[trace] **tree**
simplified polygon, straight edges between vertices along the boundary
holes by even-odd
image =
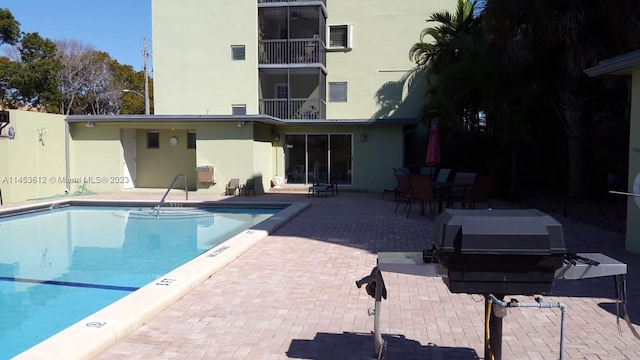
[[[11,12],[7,9],[0,9],[0,45],[4,44],[15,45],[19,41],[20,37],[20,23],[16,21]]]
[[[423,68],[429,66],[431,70],[436,72],[444,70],[443,67],[448,65],[452,59],[458,55],[456,48],[451,46],[452,42],[462,34],[468,34],[472,32],[478,27],[479,23],[478,19],[474,15],[475,9],[478,1],[458,0],[455,13],[444,11],[432,13],[426,23],[439,23],[438,26],[425,28],[420,35],[420,42],[413,45],[409,52],[409,56],[418,66]],[[434,40],[428,39],[429,36]]]
[[[114,81],[120,90],[132,90],[144,94],[144,71],[135,71],[131,65],[123,65],[114,60],[110,65],[112,71],[114,75]],[[121,114],[144,114],[145,110],[145,102],[144,98],[134,93],[126,93],[122,92]],[[152,95],[153,88],[151,78],[149,84],[149,91]]]
[[[71,113],[77,99],[85,95],[87,90],[90,86],[90,81],[89,74],[95,72],[92,68],[101,66],[99,62],[94,61],[96,57],[91,54],[95,51],[93,47],[82,43],[76,40],[63,40],[61,41],[56,41],[57,53],[63,65],[58,74],[62,97],[60,105],[60,113],[68,115]]]
[[[0,108],[4,107],[7,100],[12,99],[14,90],[11,79],[16,73],[20,71],[20,64],[12,61],[6,57],[0,57]]]
[[[458,0],[454,14],[447,11],[435,12],[428,18],[427,23],[436,23],[437,25],[425,28],[421,33],[419,42],[413,45],[409,52],[410,59],[415,62],[418,68],[424,70],[428,81],[427,100],[424,112],[424,119],[430,121],[437,118],[440,124],[461,130],[467,128],[476,127],[479,121],[478,115],[482,107],[482,95],[480,78],[475,74],[477,58],[486,52],[487,38],[482,30],[480,19],[475,14],[477,1]]]
[[[14,85],[17,91],[17,100],[24,104],[29,104],[35,106],[44,106],[50,111],[55,112],[61,96],[59,89],[59,85],[58,72],[63,66],[56,54],[56,45],[50,40],[44,39],[37,33],[28,33],[23,36],[19,48],[21,59],[21,69],[13,76],[11,81]]]
[[[568,140],[569,177],[568,186],[568,196],[575,197],[582,195],[584,181],[583,138],[589,126],[587,112],[590,94],[595,82],[587,78],[582,70],[595,65],[598,61],[636,49],[640,46],[640,26],[637,3],[631,0],[597,2],[585,1],[509,1],[486,0],[483,15],[496,44],[504,49],[504,64],[509,66],[514,76],[520,78],[524,86],[530,86],[536,93],[535,101],[549,103],[556,111],[556,117],[563,124]],[[507,104],[510,110],[515,110],[514,106]]]
[[[11,45],[15,45],[20,38],[20,29],[19,24],[8,9],[0,9],[0,45],[6,44]],[[4,107],[7,98],[11,96],[12,85],[10,79],[17,70],[17,64],[9,59],[8,57],[0,57],[0,109]]]
[[[144,87],[144,75],[142,71],[136,72],[131,65],[123,65],[104,52],[97,51],[90,45],[86,45],[74,40],[56,41],[59,56],[64,66],[59,72],[60,88],[63,95],[60,107],[60,112],[66,114],[144,114],[144,99],[138,95],[123,93],[125,89],[136,90]]]

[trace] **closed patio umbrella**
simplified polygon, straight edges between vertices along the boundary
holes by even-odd
[[[429,137],[427,150],[425,162],[427,166],[438,166],[440,163],[440,153],[439,134],[439,130],[437,125],[433,125],[430,132]]]

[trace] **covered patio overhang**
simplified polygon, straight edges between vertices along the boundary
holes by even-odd
[[[630,118],[629,141],[629,157],[627,190],[629,194],[640,194],[640,50],[636,50],[616,57],[600,61],[598,65],[584,70],[589,77],[606,76],[631,76],[631,101]],[[640,210],[640,196],[636,196],[630,195],[627,201],[627,220],[625,249],[629,251],[640,253]]]

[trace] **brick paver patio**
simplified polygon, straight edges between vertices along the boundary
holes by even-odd
[[[407,219],[400,210],[394,215],[395,204],[390,196],[383,200],[379,194],[341,192],[339,196],[309,197],[305,194],[272,193],[253,197],[218,198],[228,201],[309,201],[312,206],[256,246],[214,275],[152,320],[104,352],[99,359],[374,359],[373,318],[366,313],[375,302],[354,282],[368,274],[376,263],[376,253],[386,251],[420,251],[429,245],[435,229],[429,216],[420,216],[417,205]],[[483,359],[484,315],[483,297],[477,295],[451,294],[441,279],[383,272],[389,298],[382,302],[381,322],[384,339],[389,342],[386,359]],[[586,280],[555,282],[553,294],[545,297],[546,301],[562,302],[568,305],[565,335],[565,359],[640,359],[640,344],[623,321],[617,327],[614,284],[610,277]],[[511,308],[503,323],[503,359],[557,359],[559,355],[560,309]],[[640,256],[623,251],[624,236],[593,227],[556,218],[564,224],[565,240],[570,251],[601,252],[628,264],[628,295],[630,316],[636,327],[640,327]],[[125,198],[158,197],[153,194],[121,193],[107,198]],[[534,300],[523,296],[514,296],[522,302]],[[210,201],[212,197],[189,196]],[[170,195],[180,200],[180,194]]]

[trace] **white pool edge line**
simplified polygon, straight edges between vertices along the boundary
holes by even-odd
[[[92,359],[140,327],[251,248],[266,238],[278,228],[307,208],[310,203],[291,203],[290,205],[268,219],[222,243],[116,302],[79,321],[40,343],[17,355],[14,359]],[[274,204],[266,202],[254,202],[251,204]]]

